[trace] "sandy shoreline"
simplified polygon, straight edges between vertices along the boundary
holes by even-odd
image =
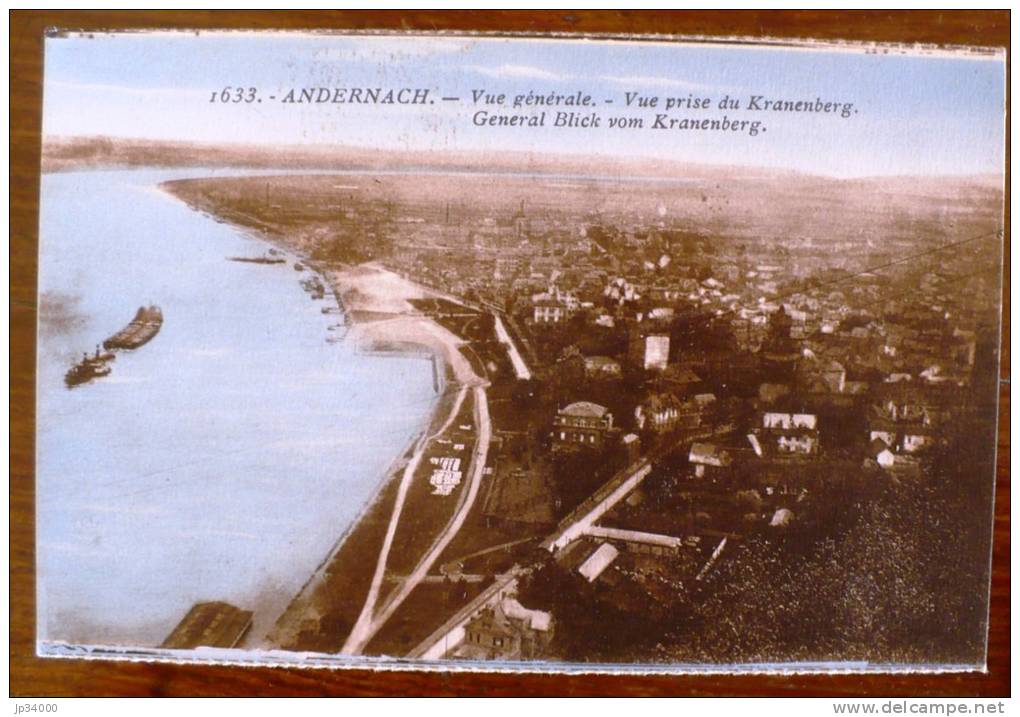
[[[438,355],[451,370],[459,383],[471,387],[484,384],[484,379],[476,375],[469,362],[458,349],[466,342],[430,318],[419,313],[408,300],[435,297],[436,294],[376,264],[366,264],[346,269],[325,271],[323,275],[333,286],[341,302],[344,313],[351,318],[351,328],[348,337],[363,346],[375,342],[418,345]],[[359,313],[373,316],[373,320],[360,322],[355,318]]]
[[[268,230],[237,223],[230,217],[217,214],[212,208],[177,194],[171,183],[162,183],[155,188],[218,222],[226,221],[236,226],[245,234],[284,252],[322,278],[335,297],[350,326],[348,337],[363,346],[373,342],[417,345],[438,355],[450,367],[458,381],[469,386],[481,385],[485,380],[476,375],[458,348],[464,341],[415,309],[409,300],[425,298],[446,298],[436,292],[414,283],[375,263],[332,269],[322,268],[308,255],[311,248],[308,238],[303,236],[284,237]],[[372,317],[371,321],[358,321],[358,314]]]

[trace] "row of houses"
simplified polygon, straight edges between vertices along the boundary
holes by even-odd
[[[902,384],[885,384],[877,387],[869,395],[867,410],[867,440],[863,455],[858,457],[864,466],[872,466],[894,474],[919,475],[921,455],[942,443],[945,429],[960,401],[959,392]],[[724,446],[711,443],[694,443],[688,453],[692,478],[720,480],[738,463],[753,468],[767,463],[785,465],[793,472],[797,466],[812,463],[822,466],[830,459],[823,450],[822,435],[825,429],[822,417],[815,411],[780,409],[777,404],[798,405],[788,394],[757,413],[756,423],[746,435],[746,445]]]

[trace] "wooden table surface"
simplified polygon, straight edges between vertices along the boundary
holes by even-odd
[[[988,672],[949,675],[663,676],[562,676],[234,667],[41,659],[34,656],[34,389],[38,205],[43,31],[49,27],[90,30],[124,28],[286,28],[387,29],[662,34],[831,39],[1009,47],[1009,11],[710,11],[155,11],[13,11],[10,15],[11,268],[10,491],[10,691],[12,696],[107,695],[699,695],[852,696],[963,695],[1006,696],[1010,693],[1009,534],[1009,380],[1001,385]],[[1009,379],[1009,190],[1007,182],[1006,251],[1004,264],[1002,378]]]

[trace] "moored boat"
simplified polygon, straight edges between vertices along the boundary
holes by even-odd
[[[272,256],[266,256],[262,257],[228,257],[228,260],[237,262],[259,264],[268,264],[273,265],[286,263],[286,259]]]
[[[325,287],[319,278],[314,275],[304,279],[300,282],[303,289],[307,291],[315,300],[320,300],[324,298],[325,292]]]

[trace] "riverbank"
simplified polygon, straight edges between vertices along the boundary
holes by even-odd
[[[209,200],[202,195],[188,191],[189,181],[161,183],[158,188],[215,221],[233,223],[250,236],[287,252],[323,278],[346,316],[352,330],[349,336],[359,346],[369,347],[374,342],[393,345],[412,344],[437,354],[451,368],[456,379],[465,385],[475,386],[485,381],[472,370],[469,362],[457,348],[466,342],[416,310],[409,300],[440,296],[435,292],[412,282],[375,263],[368,263],[355,266],[324,267],[310,257],[315,245],[315,238],[300,231],[282,234],[249,213],[235,208],[228,209]]]
[[[448,378],[429,427],[383,479],[376,496],[284,612],[270,636],[270,647],[302,651],[312,650],[358,654],[420,584],[470,515],[486,468],[491,429],[486,392],[487,379],[478,374],[463,348],[470,343],[419,310],[422,301],[439,295],[375,264],[320,271],[349,319],[347,339],[364,351],[423,348],[442,360]],[[434,493],[429,477],[434,465],[472,442],[475,448],[464,459],[464,482],[445,498]]]
[[[324,271],[324,276],[334,287],[351,324],[351,330],[348,337],[360,347],[368,348],[375,344],[392,345],[416,345],[435,353],[451,371],[456,381],[465,386],[472,387],[485,384],[485,380],[476,374],[468,360],[460,350],[465,341],[415,309],[409,300],[430,298],[434,293],[376,264],[365,264],[361,266]]]
[[[363,350],[373,351],[380,345],[423,349],[442,359],[446,380],[428,426],[388,470],[372,500],[337,543],[277,621],[268,638],[268,646],[301,651],[308,650],[339,651],[351,630],[371,612],[389,562],[390,548],[396,535],[402,559],[407,547],[397,532],[404,503],[413,485],[411,503],[420,503],[422,474],[418,467],[433,441],[447,432],[460,414],[467,388],[481,388],[486,382],[476,374],[460,349],[464,341],[426,316],[420,315],[409,300],[428,298],[432,293],[378,266],[364,265],[321,272],[342,305],[349,324],[347,339]]]
[[[421,301],[443,297],[374,263],[348,264],[313,260],[319,237],[312,232],[271,226],[253,217],[247,207],[216,201],[189,182],[173,182],[159,187],[215,221],[240,226],[249,236],[276,247],[320,277],[345,318],[347,329],[344,341],[361,355],[431,355],[438,370],[434,377],[439,397],[425,426],[381,476],[372,496],[365,501],[356,520],[349,524],[267,632],[252,637],[246,646],[338,652],[351,632],[360,626],[367,637],[376,630],[376,602],[392,613],[391,583],[384,583],[384,575],[409,571],[405,561],[420,559],[400,594],[409,592],[431,566],[441,549],[455,534],[477,495],[489,442],[487,401],[484,390],[486,369],[472,355],[468,342],[420,309]],[[448,445],[476,442],[476,447],[464,472],[464,484],[440,496],[432,495],[431,464]],[[463,416],[461,406],[473,407]]]
[[[367,597],[387,565],[387,535],[391,542],[396,525],[393,521],[411,484],[417,485],[421,478],[418,464],[428,448],[430,440],[447,430],[461,409],[464,390],[485,385],[484,379],[476,374],[460,347],[466,342],[428,317],[420,314],[410,301],[431,297],[433,293],[375,264],[326,269],[304,262],[320,274],[347,317],[348,332],[345,338],[362,352],[375,352],[381,347],[409,354],[423,349],[441,360],[445,381],[429,423],[387,470],[376,492],[274,624],[264,644],[252,647],[277,647],[285,649],[338,651],[362,612]],[[369,566],[375,565],[382,553],[383,559],[375,577]]]

